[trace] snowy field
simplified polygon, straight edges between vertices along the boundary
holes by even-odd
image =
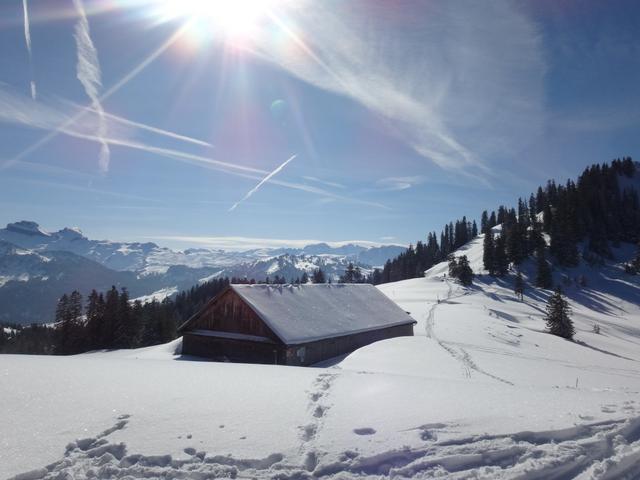
[[[384,285],[379,288],[416,319],[415,337],[391,339],[362,348],[326,369],[213,363],[176,356],[181,342],[139,350],[93,353],[69,357],[1,356],[0,364],[0,478],[36,479],[125,478],[340,478],[351,477],[438,478],[599,479],[640,478],[640,288],[637,278],[625,276],[618,265],[555,273],[557,281],[566,273],[566,290],[573,310],[577,333],[575,343],[544,333],[543,310],[548,293],[527,289],[523,303],[515,299],[510,282],[480,275],[468,290],[444,278],[445,265],[435,266],[426,277]],[[480,272],[482,238],[465,247],[475,272]],[[573,279],[584,274],[588,286],[580,288]],[[600,325],[600,334],[592,333],[594,323]]]

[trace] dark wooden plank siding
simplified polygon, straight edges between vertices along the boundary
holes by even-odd
[[[345,336],[336,337],[300,345],[291,346],[287,347],[286,364],[302,366],[310,365],[335,357],[351,353],[357,349],[380,340],[402,336],[413,336],[413,324],[403,325]]]
[[[283,364],[285,359],[285,351],[284,347],[280,345],[213,337],[186,332],[183,336],[183,354],[209,358],[220,361],[226,361],[246,363],[275,364]]]
[[[237,333],[265,337],[278,342],[278,338],[259,317],[233,290],[229,289],[219,297],[216,301],[203,311],[197,319],[189,326],[189,330],[195,330],[199,329]]]

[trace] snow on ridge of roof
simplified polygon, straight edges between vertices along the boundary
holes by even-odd
[[[253,285],[238,285],[234,284],[230,286],[258,315],[285,344],[299,344],[412,323],[416,321],[390,299],[371,284],[332,284],[274,285],[257,284]]]

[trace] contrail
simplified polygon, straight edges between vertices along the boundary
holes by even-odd
[[[191,22],[187,22],[175,31],[172,36],[148,56],[105,92],[99,100],[104,101],[114,94],[146,68],[150,64],[170,47],[189,27]],[[86,109],[80,111],[53,130],[48,133],[39,140],[0,166],[0,171],[9,167],[21,161],[32,153],[45,145],[60,134],[68,127],[76,122],[86,113]]]
[[[233,205],[229,210],[229,212],[233,211],[238,205],[246,200],[252,196],[263,184],[267,182],[273,177],[281,171],[285,166],[296,158],[298,154],[295,154],[292,156],[270,173],[263,179],[252,189],[240,200]]]
[[[103,112],[106,117],[117,122],[125,125],[134,127],[154,133],[159,135],[197,145],[207,147],[213,147],[211,143],[162,129],[114,115],[107,112]],[[90,112],[99,113],[93,109],[89,109]]]
[[[99,157],[99,164],[100,170],[104,173],[108,172],[110,157],[110,152],[108,143],[104,139],[107,135],[107,126],[103,108],[99,96],[99,89],[102,85],[101,80],[101,74],[97,51],[91,39],[88,20],[81,0],[72,0],[79,16],[79,20],[75,28],[75,37],[77,48],[77,78],[83,86],[87,95],[90,99],[93,107],[98,113],[99,121],[97,136],[102,139]]]
[[[34,101],[37,97],[37,92],[36,85],[34,77],[34,73],[32,55],[32,50],[30,30],[30,23],[28,9],[27,0],[23,0],[24,26],[24,33],[27,51],[28,51],[30,74],[30,84],[31,96]]]

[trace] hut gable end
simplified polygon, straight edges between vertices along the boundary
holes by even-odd
[[[189,323],[189,330],[202,330],[233,333],[268,338],[277,342],[279,339],[254,311],[233,289],[229,288],[223,292],[198,313],[197,317],[193,318]]]

